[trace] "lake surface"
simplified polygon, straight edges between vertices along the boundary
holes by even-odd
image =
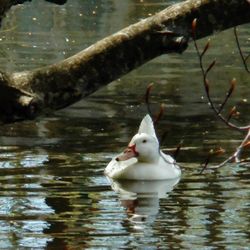
[[[93,95],[70,107],[36,120],[1,126],[0,133],[0,249],[250,249],[250,164],[229,164],[217,171],[200,174],[200,164],[206,160],[209,150],[222,147],[227,151],[224,155],[211,159],[215,163],[220,162],[231,154],[243,137],[241,133],[229,129],[218,120],[207,105],[197,58],[191,42],[188,50],[182,55],[164,55],[148,63],[97,92]],[[4,21],[0,34],[0,60],[1,70],[18,71],[31,69],[59,61],[85,48],[96,41],[128,25],[153,14],[175,2],[155,0],[147,1],[123,0],[90,1],[70,0],[63,6],[53,5],[40,0],[33,1],[11,9]],[[112,157],[123,150],[137,129],[140,121],[147,111],[143,97],[150,82],[154,83],[151,98],[152,108],[156,113],[161,102],[166,106],[164,116],[156,128],[159,138],[166,134],[162,148],[171,153],[183,139],[183,147],[177,159],[183,170],[182,179],[164,182],[122,183],[111,183],[103,174],[103,170]],[[250,120],[249,76],[243,69],[234,41],[233,32],[230,30],[211,37],[211,46],[207,58],[208,64],[215,56],[219,62],[210,75],[211,94],[218,105],[225,95],[231,78],[237,78],[237,88],[226,108],[228,110],[236,104],[241,114],[234,122],[246,125]],[[250,34],[249,25],[239,29],[243,50],[249,52]],[[249,157],[249,151],[245,150],[244,157]],[[204,44],[207,38],[198,43]]]

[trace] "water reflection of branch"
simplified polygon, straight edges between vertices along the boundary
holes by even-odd
[[[235,89],[236,84],[236,80],[237,79],[233,78],[230,83],[230,87],[225,96],[224,99],[218,107],[216,105],[212,99],[210,93],[210,84],[208,78],[208,74],[214,67],[216,63],[216,60],[214,60],[210,63],[208,67],[205,67],[203,61],[204,57],[210,46],[210,41],[207,42],[201,53],[196,40],[196,33],[197,19],[194,19],[192,23],[192,33],[195,49],[196,50],[203,79],[204,86],[209,105],[217,117],[227,126],[232,129],[242,132],[246,132],[246,135],[237,148],[233,154],[220,164],[208,168],[216,169],[221,167],[230,162],[242,162],[240,156],[243,150],[249,145],[250,141],[250,124],[245,126],[241,126],[232,122],[231,123],[231,118],[239,114],[235,106],[231,108],[230,113],[226,116],[222,113],[224,108],[231,96]],[[247,72],[248,70],[246,62],[249,57],[250,56],[244,57],[240,47],[238,38],[235,27],[235,34],[238,48]],[[211,156],[215,155],[214,152],[210,153],[203,165],[202,172],[207,168],[210,161]],[[225,150],[217,150],[216,152],[223,153],[221,152]]]

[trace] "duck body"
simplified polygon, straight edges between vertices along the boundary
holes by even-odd
[[[162,156],[157,163],[138,162],[136,158],[126,161],[122,162],[117,161],[117,159],[113,158],[106,168],[105,173],[106,175],[113,179],[136,180],[157,180],[174,179],[180,177],[181,173],[180,168],[176,164],[174,160],[171,156],[162,153]],[[169,160],[167,164],[162,157],[167,157],[165,158]]]
[[[104,173],[109,177],[113,179],[136,180],[161,180],[178,178],[181,174],[181,170],[172,157],[162,152],[159,147],[159,143],[154,130],[153,122],[150,116],[146,115],[142,121],[140,125],[138,133],[133,137],[128,146],[126,150],[121,154],[113,158],[110,162],[105,169]]]

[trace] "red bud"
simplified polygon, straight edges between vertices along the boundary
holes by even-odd
[[[205,79],[205,89],[208,94],[209,92],[209,80],[207,79]]]
[[[231,86],[228,92],[228,96],[230,96],[234,90],[237,82],[235,78],[234,77],[231,81]]]
[[[197,22],[197,18],[195,18],[192,22],[192,27],[191,25],[192,29],[192,33],[194,39],[195,38],[196,30]]]
[[[208,41],[204,48],[202,54],[201,52],[201,56],[202,58],[210,46],[210,40],[208,40]]]
[[[213,152],[215,153],[212,154],[216,155],[220,155],[225,153],[225,149],[224,149],[220,147],[220,148]]]
[[[228,122],[235,113],[236,115],[236,107],[235,106],[230,110],[229,115],[227,119]]]
[[[209,71],[213,68],[216,63],[216,60],[212,61],[212,62],[208,67],[205,72],[205,77],[207,75]]]

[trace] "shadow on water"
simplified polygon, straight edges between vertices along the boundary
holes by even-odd
[[[249,165],[228,165],[218,171],[200,175],[200,164],[207,156],[208,150],[222,146],[229,155],[238,144],[242,135],[227,129],[215,119],[205,102],[203,89],[200,85],[201,78],[193,48],[191,47],[182,55],[169,55],[158,58],[111,84],[92,96],[64,110],[38,120],[7,125],[0,127],[0,249],[7,249],[205,249],[249,249],[250,241],[249,199],[250,181]],[[32,2],[12,9],[7,18],[0,33],[1,69],[12,71],[38,67],[63,59],[104,36],[153,13],[174,1],[105,1],[70,1],[64,6],[56,6],[33,0]],[[162,148],[170,153],[183,138],[184,146],[177,160],[182,166],[183,175],[178,183],[161,182],[157,183],[110,183],[103,174],[103,170],[112,157],[126,146],[146,111],[143,99],[146,87],[151,82],[155,83],[151,98],[153,110],[157,110],[161,102],[166,103],[166,113],[157,128],[159,137],[167,131],[167,137]],[[228,74],[238,79],[237,91],[231,100],[231,104],[239,107],[241,115],[237,122],[246,123],[250,120],[249,107],[249,87],[248,79],[241,69],[240,60],[236,54],[231,31],[226,31],[212,39],[213,48],[209,56],[220,58],[221,62],[214,71],[213,96],[218,104],[228,86]],[[249,29],[242,27],[241,37],[244,42],[249,36]]]

